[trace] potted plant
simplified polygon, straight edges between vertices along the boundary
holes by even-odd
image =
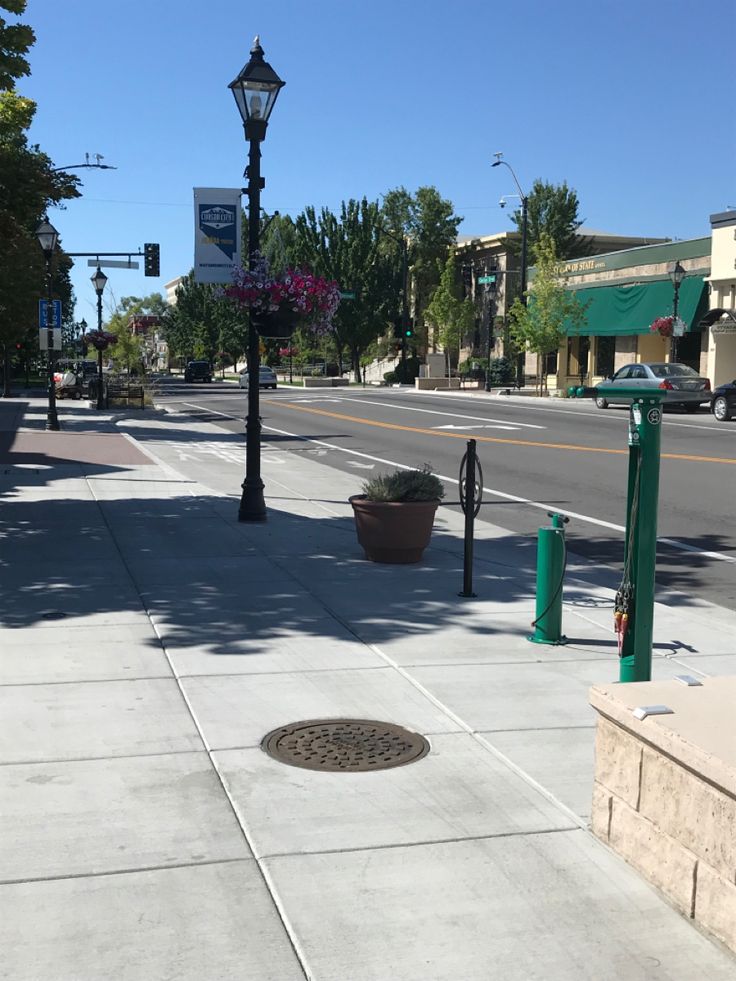
[[[261,337],[289,338],[297,327],[307,326],[317,333],[325,333],[329,328],[340,301],[340,289],[336,282],[316,276],[305,270],[289,269],[279,276],[272,275],[266,257],[257,255],[253,268],[236,267],[233,274],[233,284],[222,289],[221,295],[249,312]]]
[[[420,470],[404,469],[374,477],[364,482],[362,494],[350,497],[355,519],[358,541],[370,561],[405,564],[419,562],[430,540],[435,513],[444,493],[444,487],[439,479],[427,464]]]

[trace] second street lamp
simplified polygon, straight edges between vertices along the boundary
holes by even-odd
[[[46,430],[56,431],[60,429],[56,407],[54,368],[54,308],[52,296],[52,259],[58,244],[58,231],[45,219],[37,228],[36,235],[44,255],[46,266],[46,318],[48,366],[48,404]]]
[[[496,159],[492,167],[503,165],[507,167],[511,173],[518,190],[522,206],[522,223],[521,260],[520,299],[525,307],[527,303],[526,295],[527,281],[527,242],[528,220],[528,196],[524,194],[514,171],[510,164],[502,159],[503,153],[495,153]],[[522,352],[518,355],[517,364],[517,385],[521,388],[523,384],[524,368],[524,353]]]
[[[98,265],[95,273],[91,278],[94,287],[97,295],[97,318],[98,322],[97,327],[98,332],[102,332],[102,296],[108,278]],[[102,365],[102,349],[98,348],[98,374],[97,397],[97,410],[104,410],[103,380]]]
[[[248,260],[250,269],[255,268],[260,246],[260,193],[265,184],[260,171],[260,143],[265,139],[268,121],[279,92],[284,83],[266,61],[257,35],[248,62],[229,86],[233,94],[243,122],[245,138],[249,143],[249,161],[245,173],[248,180]],[[238,516],[240,521],[266,521],[264,486],[260,472],[261,427],[259,409],[259,336],[252,311],[249,316],[248,351],[248,410],[246,422],[246,470]]]
[[[668,271],[669,277],[673,285],[674,292],[673,301],[673,332],[671,340],[670,355],[671,362],[676,363],[677,359],[678,335],[674,332],[679,329],[678,311],[679,305],[679,290],[682,283],[687,274],[684,268],[677,260]]]

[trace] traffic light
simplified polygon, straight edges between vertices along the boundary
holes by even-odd
[[[15,346],[16,351],[20,353],[20,352],[24,351],[26,345],[22,342],[17,342],[16,341]]]
[[[498,279],[497,266],[488,270],[487,277],[487,288],[489,292],[494,293],[496,292],[498,283]]]
[[[414,332],[414,318],[408,318],[404,325],[403,333],[403,337],[407,339],[412,339]]]
[[[464,286],[469,289],[472,285],[472,265],[463,264],[461,267],[461,275],[462,281]]]
[[[160,246],[156,243],[148,243],[144,245],[144,274],[148,277],[156,277],[160,276]]]

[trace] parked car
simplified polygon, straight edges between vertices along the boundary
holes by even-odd
[[[717,421],[722,422],[731,420],[736,414],[736,378],[733,381],[719,386],[713,391],[710,408],[713,415]]]
[[[641,388],[643,393],[648,389],[656,388],[665,391],[664,405],[680,405],[690,412],[696,412],[700,404],[711,403],[711,388],[709,379],[700,376],[691,366],[678,363],[636,363],[623,366],[604,384],[631,388]],[[631,404],[631,397],[619,397],[608,393],[595,397],[596,406],[603,409],[616,404]]]
[[[263,365],[259,365],[259,388],[268,388],[277,389],[277,377],[273,368]],[[239,388],[248,389],[248,368],[241,370],[239,377]]]
[[[185,368],[184,377],[185,382],[206,382],[208,383],[212,381],[212,370],[209,362],[202,360],[188,362]]]

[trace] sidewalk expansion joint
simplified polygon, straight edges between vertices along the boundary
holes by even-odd
[[[119,760],[156,757],[165,757],[177,755],[208,755],[207,750],[203,747],[199,749],[187,749],[152,752],[124,753],[108,753],[98,756],[64,757],[60,758],[38,759],[27,759],[4,761],[0,761],[0,767],[23,766],[40,766],[70,763],[101,762],[112,760]],[[251,748],[249,747],[236,747],[240,748]]]
[[[133,868],[125,868],[93,872],[70,873],[62,875],[40,876],[4,880],[0,880],[0,886],[59,881],[92,878],[99,878],[120,875],[130,875],[145,872],[163,871],[176,869],[231,864],[257,861],[253,856],[174,863],[169,865],[146,865]]]
[[[525,831],[516,831],[502,832],[486,835],[472,835],[443,838],[430,838],[421,841],[399,842],[330,849],[304,850],[292,852],[278,852],[259,854],[256,858],[266,861],[278,858],[297,858],[301,856],[344,854],[379,851],[404,848],[419,848],[445,844],[460,844],[466,842],[475,842],[499,839],[533,837],[552,834],[577,834],[582,830],[578,824],[571,823],[569,827],[542,828]]]

